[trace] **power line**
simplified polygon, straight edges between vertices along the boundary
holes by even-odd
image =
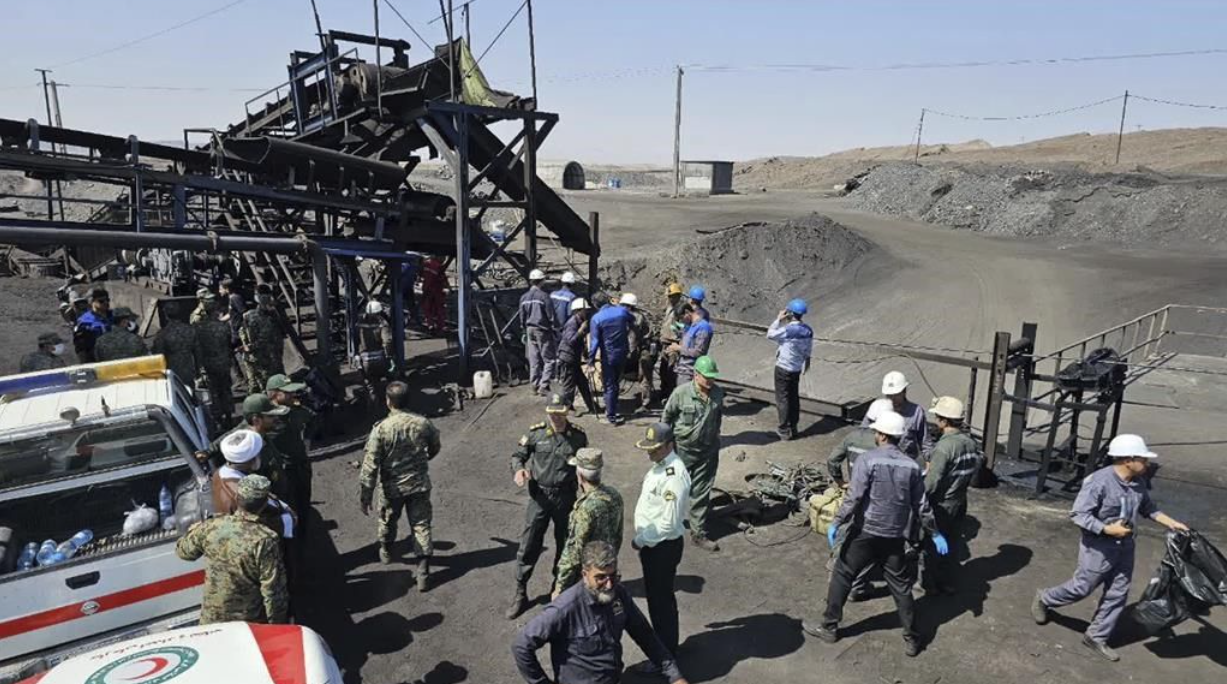
[[[441,14],[428,21],[426,25],[430,25],[439,22],[439,21],[447,18],[447,14]],[[464,8],[474,3],[478,0],[469,0],[456,6],[456,9]]]
[[[107,49],[85,55],[72,60],[52,65],[51,69],[59,68],[116,52],[174,31],[215,15],[247,1],[248,0],[233,0],[232,2],[153,33],[148,34]]]
[[[175,86],[157,85],[115,84],[68,83],[60,82],[59,87],[70,87],[84,89],[155,91],[190,92],[264,92],[268,89],[260,88],[218,87]]]
[[[1210,48],[1197,50],[1099,55],[1046,58],[1029,58],[1009,60],[988,60],[949,62],[923,62],[903,63],[875,66],[820,64],[717,65],[689,64],[683,65],[687,70],[715,72],[760,71],[798,71],[821,72],[856,71],[883,71],[1010,66],[1045,65],[1110,61],[1215,55],[1227,54],[1227,48]]]
[[[474,71],[479,65],[481,61],[501,38],[510,26],[525,8],[528,0],[524,0],[513,14],[503,26],[483,52],[476,59],[473,67]],[[472,69],[466,76],[471,75]]]
[[[1130,98],[1154,103],[1188,108],[1192,108],[1216,110],[1227,110],[1227,106],[1190,103],[1148,97],[1130,93]]]
[[[1121,95],[1085,104],[1067,108],[1037,113],[1009,116],[977,116],[946,112],[929,108],[923,108],[924,112],[950,118],[977,121],[1006,121],[1042,118],[1056,116],[1099,106],[1113,102],[1120,101],[1125,96]]]
[[[384,3],[421,42],[424,47],[431,45],[431,41],[429,41],[419,33],[416,29],[392,3],[390,0],[384,0]]]

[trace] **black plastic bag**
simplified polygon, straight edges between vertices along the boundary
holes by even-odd
[[[1150,581],[1139,602],[1132,607],[1131,616],[1139,631],[1146,636],[1153,636],[1187,619],[1190,613],[1184,591],[1173,568],[1165,557],[1156,574]],[[1172,551],[1169,544],[1169,556]]]
[[[1209,606],[1227,605],[1227,559],[1206,539],[1196,531],[1186,533],[1168,534],[1168,552],[1163,562],[1167,563],[1169,558],[1181,588],[1193,599]]]

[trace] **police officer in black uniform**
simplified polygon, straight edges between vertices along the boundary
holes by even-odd
[[[505,617],[515,619],[527,606],[527,585],[542,550],[547,529],[552,521],[554,528],[555,552],[554,569],[567,537],[569,517],[577,496],[577,480],[575,468],[567,462],[580,449],[589,445],[586,433],[568,421],[569,408],[560,394],[553,394],[546,409],[548,421],[533,425],[520,441],[511,463],[515,483],[519,487],[528,487],[529,499],[516,562],[516,593]]]

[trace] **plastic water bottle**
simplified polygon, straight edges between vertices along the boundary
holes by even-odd
[[[43,542],[36,553],[36,561],[39,566],[44,566],[54,564],[54,556],[57,550],[57,546],[54,540],[48,539]]]
[[[168,486],[164,484],[159,493],[159,508],[160,520],[162,521],[164,530],[166,521],[173,516],[174,512],[173,498]]]
[[[91,530],[85,529],[80,531],[67,540],[58,545],[55,552],[53,562],[61,562],[74,556],[78,550],[93,540],[94,536]]]
[[[28,570],[34,567],[36,563],[39,548],[37,543],[33,542],[29,542],[25,546],[18,559],[18,570]]]

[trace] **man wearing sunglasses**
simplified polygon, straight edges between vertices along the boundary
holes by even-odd
[[[100,287],[91,288],[88,296],[89,304],[89,309],[78,318],[73,333],[73,344],[80,363],[90,363],[96,361],[95,354],[95,345],[98,338],[113,328],[114,320],[110,308],[110,300],[108,291]]]
[[[531,684],[549,684],[554,681],[569,684],[614,684],[620,681],[623,669],[622,638],[624,630],[673,684],[687,684],[673,656],[660,641],[645,617],[620,583],[616,549],[606,541],[593,541],[584,546],[582,553],[582,580],[564,591],[520,632],[512,647],[518,670],[525,681]],[[550,647],[553,678],[547,676],[535,652],[548,643]]]

